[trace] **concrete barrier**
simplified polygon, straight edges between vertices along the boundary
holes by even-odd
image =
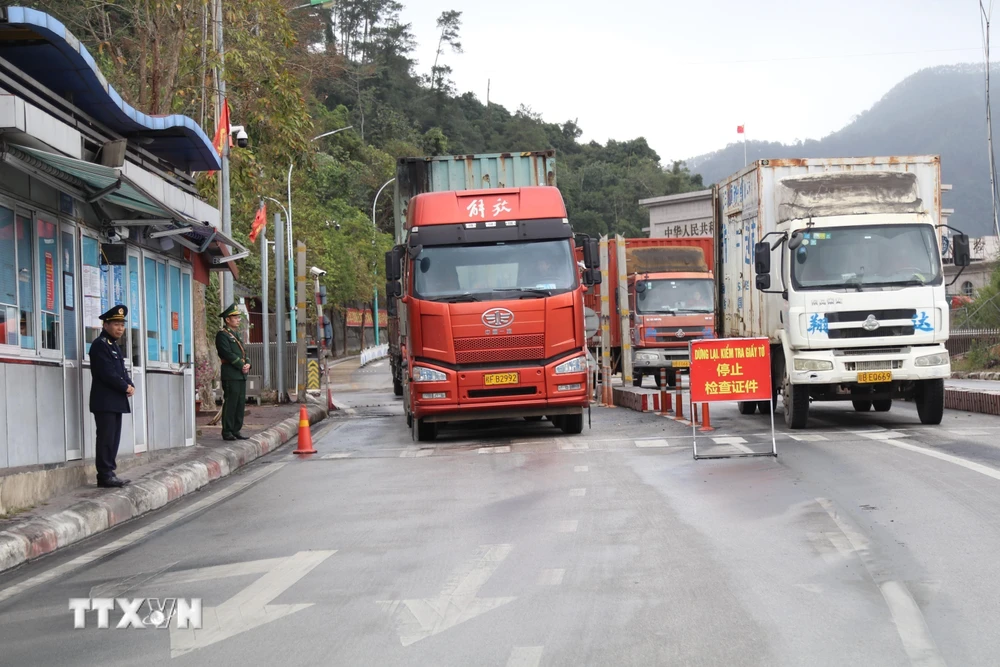
[[[659,390],[647,389],[632,387],[613,387],[613,404],[617,406],[627,408],[641,412],[660,412],[660,394]]]
[[[945,388],[945,409],[950,409],[983,414],[1000,415],[1000,392],[987,391],[958,388]]]
[[[360,365],[364,366],[371,362],[388,356],[388,344],[384,344],[377,346],[363,349],[360,355]]]

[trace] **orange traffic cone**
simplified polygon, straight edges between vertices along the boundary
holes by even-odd
[[[310,426],[305,405],[301,405],[300,410],[298,440],[298,446],[294,453],[302,455],[305,454],[315,454],[316,452],[312,445]]]

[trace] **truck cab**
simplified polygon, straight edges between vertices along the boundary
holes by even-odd
[[[552,186],[421,193],[410,199],[406,222],[406,242],[394,249],[387,261],[389,295],[399,297],[404,408],[416,440],[434,440],[440,423],[514,417],[537,419],[547,417],[566,433],[582,432],[584,409],[589,406],[590,386],[585,340],[583,293],[587,285],[600,278],[596,264],[596,242],[585,241],[587,269],[581,274],[575,263],[573,235],[560,192]]]

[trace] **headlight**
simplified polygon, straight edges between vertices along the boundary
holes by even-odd
[[[794,371],[822,371],[833,370],[834,366],[833,361],[812,359],[797,359],[794,360]]]
[[[657,355],[652,353],[637,353],[634,358],[638,361],[657,361]]]
[[[587,370],[587,366],[585,357],[577,357],[558,365],[555,369],[555,374],[562,374],[579,372],[583,372]]]
[[[936,366],[948,364],[951,360],[947,352],[940,352],[939,353],[918,357],[915,361],[915,366],[920,367]]]
[[[447,381],[447,377],[445,373],[436,370],[420,367],[414,367],[414,381],[419,382]]]

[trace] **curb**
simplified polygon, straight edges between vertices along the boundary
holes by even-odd
[[[245,465],[290,441],[298,433],[298,415],[278,423],[246,440],[209,450],[195,459],[181,463],[151,474],[134,483],[96,499],[83,500],[51,516],[32,519],[0,532],[0,573],[106,530],[114,526],[164,506],[205,486],[213,481],[227,476]],[[310,426],[327,417],[325,408],[315,405],[306,405]]]
[[[963,379],[986,380],[996,381],[1000,379],[1000,372],[985,372],[979,371],[969,372],[957,371],[952,373],[951,378],[954,379]]]
[[[1000,415],[1000,392],[958,388],[945,388],[945,408],[973,413],[993,415]]]

